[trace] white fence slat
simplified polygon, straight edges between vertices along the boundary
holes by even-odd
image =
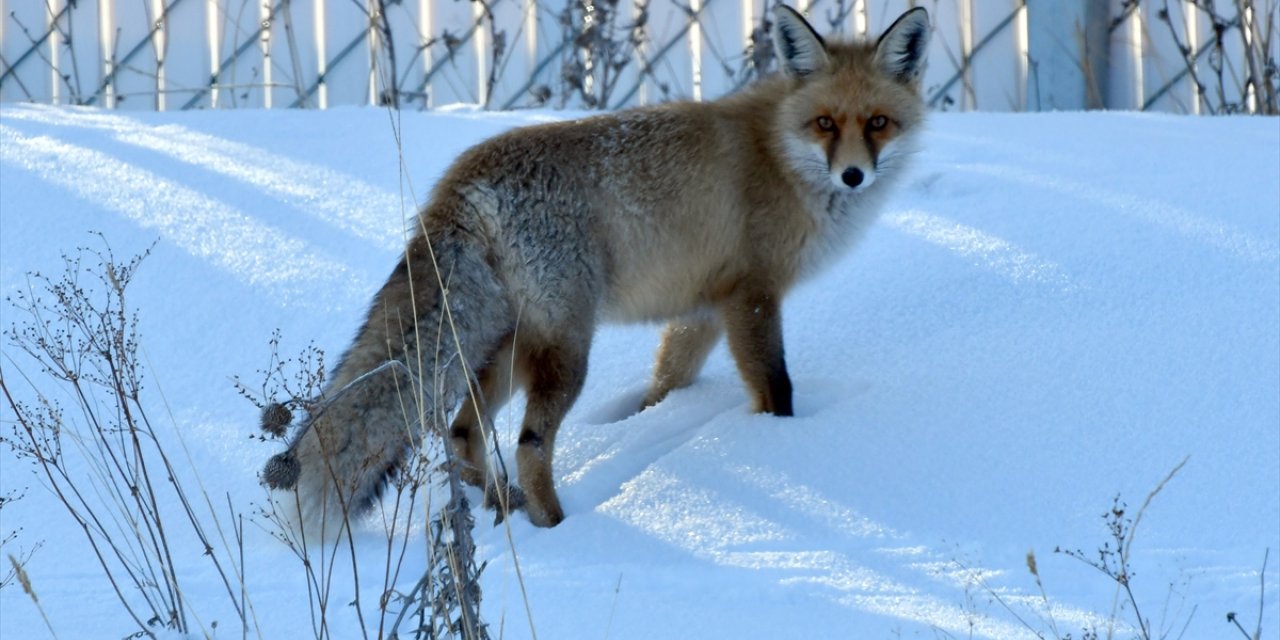
[[[259,3],[257,7],[259,24],[265,25],[258,43],[258,48],[261,58],[261,64],[259,68],[260,76],[263,86],[261,94],[261,105],[265,108],[272,108],[275,104],[274,88],[276,81],[273,65],[274,61],[272,49],[276,41],[276,34],[282,31],[279,26],[289,9],[288,3],[281,7],[279,11],[273,12],[270,3]]]
[[[1110,49],[1110,68],[1107,107],[1114,109],[1136,109],[1141,107],[1144,95],[1143,62],[1143,23],[1141,11],[1133,11],[1111,32]],[[1113,6],[1113,15],[1120,15],[1119,6]]]
[[[206,23],[204,48],[208,54],[205,80],[196,86],[206,86],[207,91],[195,93],[183,105],[191,105],[187,108],[206,108],[216,105],[219,95],[219,90],[215,87],[211,86],[212,80],[218,73],[221,61],[221,23],[219,19],[222,9],[218,0],[204,0],[205,8],[205,19]]]
[[[45,22],[40,26],[47,32],[53,31],[48,37],[47,44],[43,47],[49,57],[50,65],[49,73],[50,90],[52,103],[62,103],[65,92],[63,84],[60,80],[58,71],[61,67],[62,50],[59,23],[66,11],[66,0],[47,0],[48,11],[46,11]]]
[[[98,0],[98,11],[99,87],[87,94],[90,100],[100,99],[100,104],[108,108],[116,108],[116,80],[117,72],[115,68],[117,40],[117,17],[114,3],[109,0]]]
[[[1183,16],[1182,22],[1183,30],[1187,37],[1184,43],[1188,48],[1192,57],[1186,82],[1188,87],[1189,99],[1193,106],[1192,113],[1200,114],[1206,105],[1197,83],[1198,72],[1202,64],[1197,56],[1207,38],[1208,28],[1197,11],[1186,7],[1179,2],[1178,6]]]
[[[156,71],[155,84],[156,88],[155,103],[155,110],[166,110],[169,87],[167,80],[169,62],[168,49],[170,18],[168,8],[164,0],[151,0],[149,7],[150,11],[148,21],[153,27],[150,37],[151,47],[156,60]]]

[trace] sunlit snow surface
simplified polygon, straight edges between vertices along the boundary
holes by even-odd
[[[657,341],[657,327],[604,327],[596,338],[586,390],[560,431],[555,468],[568,519],[555,530],[536,529],[518,514],[508,530],[477,512],[486,619],[497,636],[554,638],[1021,638],[1054,631],[1025,556],[1034,550],[1056,628],[1064,635],[1111,616],[1115,584],[1054,547],[1094,551],[1109,539],[1102,518],[1117,494],[1135,508],[1180,460],[1191,460],[1152,502],[1137,533],[1133,587],[1152,624],[1187,638],[1233,637],[1226,611],[1256,625],[1263,554],[1270,547],[1263,637],[1280,634],[1280,194],[1280,121],[1079,113],[934,115],[912,172],[858,248],[792,294],[784,311],[788,362],[796,390],[796,418],[752,415],[732,362],[721,345],[695,385],[636,415]],[[258,413],[231,385],[267,365],[272,331],[281,330],[286,354],[313,341],[336,359],[358,326],[369,299],[393,266],[413,212],[452,158],[472,143],[513,126],[566,117],[558,113],[390,113],[375,109],[137,114],[5,105],[0,111],[0,288],[6,296],[29,287],[28,272],[57,273],[61,255],[106,239],[119,257],[156,245],[129,294],[140,315],[148,399],[192,453],[179,457],[214,500],[250,514],[265,498],[255,473],[278,446],[251,441]],[[113,598],[77,528],[25,463],[0,450],[0,493],[30,488],[0,514],[0,534],[22,528],[11,552],[44,541],[27,566],[31,582],[59,638],[120,638],[136,630]],[[262,638],[305,637],[312,630],[303,572],[294,556],[252,524],[245,544],[246,588]],[[240,637],[222,586],[193,545],[178,547],[187,598],[205,626],[217,619],[219,637]],[[386,542],[370,523],[357,539],[366,619],[375,628]],[[0,636],[19,638],[48,633],[29,597],[10,586],[0,593]],[[336,638],[359,637],[349,561],[338,568],[330,622]],[[24,375],[40,378],[6,342],[1,366],[7,385],[30,395]],[[518,400],[502,413],[498,426],[510,450],[522,408]],[[401,589],[416,581],[424,550],[411,544]],[[512,561],[514,546],[528,599],[527,611]],[[4,328],[21,318],[5,303]]]

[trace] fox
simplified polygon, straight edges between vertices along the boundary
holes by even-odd
[[[595,328],[605,322],[666,323],[641,411],[692,383],[722,335],[757,413],[793,416],[793,389],[784,355],[781,311],[784,294],[856,242],[871,224],[916,148],[926,110],[920,87],[931,28],[925,8],[907,10],[874,41],[827,41],[793,8],[778,5],[771,37],[781,70],[725,97],[710,102],[676,102],[515,129],[476,145],[460,155],[434,186],[399,262],[375,297],[365,320],[322,391],[323,405],[306,419],[283,452],[271,457],[261,477],[271,489],[293,490],[303,523],[339,522],[370,508],[429,431],[446,437],[468,483],[483,488],[486,504],[523,509],[534,526],[554,527],[566,517],[554,483],[553,460],[558,429],[583,389]],[[518,386],[527,399],[516,447],[517,488],[490,463],[484,428]]]

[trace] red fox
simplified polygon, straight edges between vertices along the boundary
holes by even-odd
[[[344,523],[346,517],[370,506],[416,444],[422,426],[462,404],[448,434],[469,482],[516,497],[536,525],[551,527],[566,517],[555,490],[552,464],[557,429],[583,387],[595,327],[600,321],[667,321],[645,407],[692,381],[722,333],[757,412],[792,415],[792,385],[784,358],[780,303],[793,284],[820,267],[867,228],[910,154],[926,113],[919,87],[931,28],[924,8],[910,9],[875,42],[826,43],[798,12],[779,6],[773,37],[782,72],[714,102],[668,104],[509,131],[465,151],[435,186],[405,254],[375,298],[367,318],[325,389],[324,408],[313,412],[285,452],[272,457],[262,477],[272,488],[296,490],[303,523]],[[482,426],[508,398],[510,378],[521,384],[528,398],[516,455],[522,497],[490,468]]]

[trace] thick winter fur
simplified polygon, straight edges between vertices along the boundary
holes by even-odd
[[[757,411],[792,415],[792,387],[783,355],[781,302],[790,287],[850,244],[869,224],[911,150],[925,113],[918,86],[930,29],[924,9],[909,10],[876,43],[825,43],[796,11],[781,6],[774,35],[784,72],[716,102],[671,104],[516,130],[482,143],[463,154],[436,186],[404,257],[376,297],[368,318],[327,388],[327,407],[313,416],[289,448],[268,466],[268,483],[296,489],[305,522],[337,528],[344,515],[367,507],[417,442],[419,427],[464,402],[449,433],[472,483],[506,487],[489,469],[482,424],[508,398],[512,377],[528,396],[516,458],[529,516],[536,525],[553,526],[565,517],[554,487],[552,464],[557,429],[583,387],[594,328],[600,321],[668,321],[646,406],[693,380],[714,344],[723,333]]]

